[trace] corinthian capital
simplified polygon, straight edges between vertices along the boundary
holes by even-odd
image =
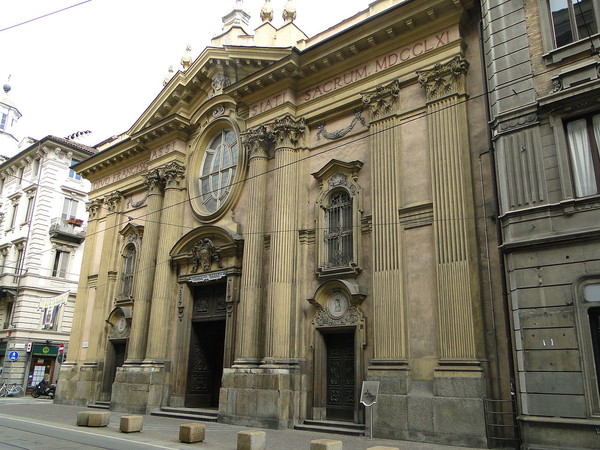
[[[418,79],[421,86],[425,88],[428,102],[437,100],[449,95],[462,94],[466,93],[465,76],[468,70],[469,64],[464,58],[457,56],[448,62],[435,64],[432,69],[421,71],[417,71]]]
[[[176,162],[171,162],[160,168],[164,182],[167,187],[175,187],[179,186],[184,178],[185,168],[180,164]]]
[[[98,214],[104,202],[103,199],[95,199],[93,200],[92,200],[86,204],[86,209],[89,214],[89,218],[90,220],[98,218]]]
[[[393,113],[393,107],[398,98],[400,89],[399,82],[395,80],[387,85],[379,85],[373,90],[362,93],[362,99],[364,104],[370,108],[371,120],[385,117]]]
[[[108,209],[112,212],[118,211],[117,210],[117,209],[121,200],[123,199],[123,195],[121,191],[117,190],[107,195],[105,199],[106,204],[108,205]]]
[[[150,193],[160,193],[164,190],[165,182],[164,178],[159,168],[154,168],[156,169],[149,170],[147,174],[142,175],[143,181],[147,188]]]
[[[295,148],[302,137],[303,137],[306,126],[304,118],[301,118],[296,121],[288,114],[283,117],[275,120],[272,133],[277,148]]]
[[[260,126],[247,130],[244,136],[243,144],[250,158],[259,157],[266,157],[268,148],[272,145],[273,141],[271,134],[265,125],[260,125]]]

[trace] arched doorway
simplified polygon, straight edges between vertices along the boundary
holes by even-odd
[[[127,352],[127,346],[130,334],[132,309],[129,307],[117,307],[111,311],[106,321],[110,327],[106,351],[105,362],[105,368],[103,377],[102,390],[100,397],[100,401],[110,401],[112,392],[112,386],[115,380],[117,369],[123,365],[125,361]]]

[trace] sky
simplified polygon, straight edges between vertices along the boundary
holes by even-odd
[[[222,30],[222,17],[232,10],[235,0],[3,0],[0,18],[0,84],[4,84],[10,75],[11,91],[8,95],[23,115],[15,132],[19,139],[27,136],[40,139],[48,135],[64,137],[80,131],[91,131],[83,143],[91,145],[128,130],[159,93],[170,64],[177,71],[188,44],[192,47],[192,57],[196,58],[209,43],[211,38]],[[367,8],[373,0],[292,0],[298,14],[294,23],[310,37]],[[265,0],[243,0],[243,8],[251,14],[250,28],[254,30],[260,23],[260,12]],[[274,13],[273,25],[277,27],[283,23],[281,16],[285,0],[270,0]],[[65,10],[19,26],[15,25],[65,8]]]

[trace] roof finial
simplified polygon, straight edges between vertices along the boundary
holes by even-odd
[[[163,86],[166,86],[172,78],[174,70],[172,64],[168,69],[168,73],[166,76],[163,81]]]
[[[182,57],[180,62],[182,66],[184,71],[188,69],[191,65],[192,61],[191,50],[191,45],[188,44],[186,47],[186,52],[183,57]]]
[[[286,4],[285,4],[283,12],[283,16],[282,16],[285,22],[293,22],[293,21],[296,17],[296,9],[292,4],[292,0],[287,0]]]
[[[273,9],[270,3],[270,0],[265,0],[265,3],[261,10],[260,15],[261,19],[263,23],[267,22],[271,22],[273,19]]]
[[[11,75],[9,73],[7,80],[7,82],[3,85],[3,89],[6,94],[11,90],[10,79],[11,79]]]

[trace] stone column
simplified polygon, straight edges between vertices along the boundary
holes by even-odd
[[[169,251],[181,235],[181,230],[180,226],[184,201],[183,195],[185,188],[181,186],[184,179],[185,168],[177,162],[171,162],[159,168],[160,172],[165,183],[163,207],[160,228],[160,239],[156,241],[151,241],[157,248],[158,259],[154,273],[154,288],[153,286],[149,329],[153,331],[148,334],[148,344],[146,354],[146,359],[156,362],[165,360],[168,353],[168,345],[171,326],[175,316],[175,301],[177,289],[177,284],[169,260]]]
[[[296,121],[288,115],[275,121],[273,128],[275,144],[273,181],[271,190],[274,194],[272,208],[270,251],[271,252],[267,293],[266,340],[264,366],[277,368],[294,367],[297,363],[294,358],[293,351],[292,331],[295,327],[292,322],[293,305],[296,300],[295,292],[295,265],[298,242],[298,209],[299,157],[300,153],[297,147],[306,127],[303,119]]]
[[[439,370],[468,370],[469,365],[478,367],[475,321],[479,310],[477,290],[478,286],[477,255],[468,132],[465,81],[468,65],[467,61],[458,56],[446,63],[435,65],[433,69],[419,72],[419,83],[426,89],[434,217],[435,259],[437,266],[437,274],[440,360]]]
[[[363,101],[370,109],[370,135],[372,199],[372,226],[373,290],[371,298],[373,315],[374,356],[370,364],[375,368],[391,368],[402,369],[406,368],[407,347],[406,340],[405,308],[402,262],[403,254],[401,230],[397,212],[402,203],[400,195],[401,185],[398,136],[399,130],[397,120],[394,115],[395,106],[399,93],[399,82],[395,81],[385,86],[378,86],[375,90],[363,93]]]
[[[263,284],[263,271],[266,197],[267,191],[267,150],[271,143],[271,138],[265,126],[260,126],[247,132],[245,147],[249,153],[249,166],[247,186],[248,192],[248,217],[245,227],[245,236],[241,283],[241,296],[238,311],[238,327],[236,353],[234,367],[258,367],[261,361],[262,354],[260,346],[260,339],[262,328]]]
[[[92,357],[99,361],[103,360],[106,343],[106,325],[105,321],[113,305],[116,267],[116,256],[117,250],[114,243],[118,241],[118,233],[122,210],[123,194],[119,191],[114,191],[106,196],[104,202],[107,209],[103,240],[103,248],[97,282],[96,295],[91,320],[86,320],[86,331],[89,335],[88,359]]]
[[[132,364],[141,363],[145,355],[147,341],[150,312],[150,306],[153,290],[157,251],[160,238],[160,226],[163,202],[164,181],[162,175],[158,169],[152,169],[143,178],[149,192],[144,227],[144,235],[140,251],[139,262],[135,273],[133,294],[134,302],[131,330],[126,364]]]

